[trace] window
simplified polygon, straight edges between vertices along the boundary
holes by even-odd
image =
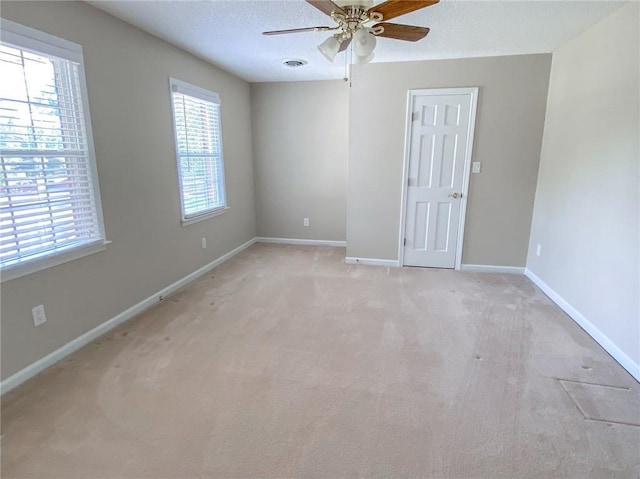
[[[104,234],[84,75],[82,47],[72,43],[3,19],[0,47],[0,180],[0,266],[3,280],[10,279],[104,249]]]
[[[220,112],[220,102],[218,94],[203,89],[175,79],[170,78],[173,113],[183,224],[186,225],[219,214],[227,210],[224,177]]]

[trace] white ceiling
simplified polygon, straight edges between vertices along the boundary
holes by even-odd
[[[345,53],[339,54],[332,65],[318,51],[316,46],[329,36],[327,32],[314,32],[275,36],[262,36],[261,31],[335,24],[330,18],[303,0],[251,0],[157,1],[89,1],[92,5],[221,67],[251,82],[335,79],[344,77]],[[430,27],[432,32],[424,39],[415,43],[379,38],[373,62],[390,62],[538,53],[548,53],[621,7],[626,2],[569,0],[523,1],[518,0],[496,1],[470,1],[442,0],[439,4],[396,18],[392,22]],[[298,68],[285,67],[282,62],[288,59],[304,59],[309,64]]]

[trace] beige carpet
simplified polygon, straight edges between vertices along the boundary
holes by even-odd
[[[257,244],[176,295],[90,345],[8,395],[3,400],[2,478],[406,478],[637,478],[640,468],[640,435],[636,407],[640,386],[525,277],[409,268],[399,269],[344,265],[344,249]],[[608,422],[607,407],[593,407],[593,402],[606,405],[608,391],[613,391],[614,416],[623,422]]]

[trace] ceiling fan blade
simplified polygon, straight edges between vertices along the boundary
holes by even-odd
[[[382,14],[382,20],[388,20],[420,9],[425,8],[438,3],[440,0],[387,0],[387,1],[376,6],[372,7],[368,10],[368,13],[376,12]]]
[[[310,27],[293,29],[281,30],[263,32],[262,35],[275,35],[306,32],[317,31],[328,31],[337,29],[333,27],[320,26],[318,27]]]
[[[374,29],[380,26],[384,28],[384,31],[376,36],[414,42],[426,37],[430,30],[429,28],[414,26],[382,22],[384,23],[379,23],[373,26]]]
[[[344,13],[343,9],[341,8],[330,0],[306,0],[306,2],[312,5],[327,15],[331,16],[332,12],[340,12]]]
[[[350,44],[352,40],[352,38],[348,38],[342,42],[338,51],[339,52],[345,51],[348,47]]]

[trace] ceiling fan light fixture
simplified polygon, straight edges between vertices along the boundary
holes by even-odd
[[[318,46],[318,50],[331,62],[333,62],[340,48],[340,43],[335,36],[331,36],[324,41]]]
[[[353,59],[353,63],[356,64],[365,64],[370,62],[374,58],[375,54],[376,53],[372,52],[370,54],[365,57],[357,56],[359,55],[354,55]]]
[[[359,28],[353,35],[353,50],[354,54],[358,57],[366,58],[372,53],[375,48],[376,44],[376,39],[374,35],[364,28]]]

